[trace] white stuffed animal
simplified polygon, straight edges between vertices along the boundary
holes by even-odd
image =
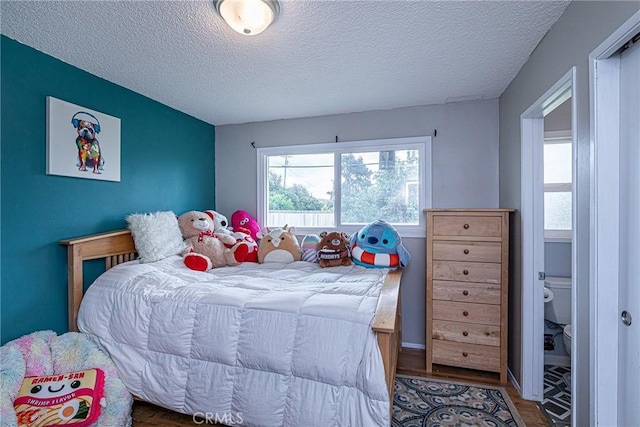
[[[223,215],[213,210],[206,210],[205,213],[213,218],[214,224],[214,233],[220,234],[233,235],[233,231],[227,228],[230,224],[227,218]]]

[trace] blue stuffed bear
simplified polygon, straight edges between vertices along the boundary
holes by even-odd
[[[397,269],[399,266],[403,268],[407,266],[410,260],[410,254],[402,244],[401,237],[395,228],[390,224],[383,220],[378,220],[363,227],[358,233],[351,235],[350,240],[352,252],[352,258],[355,264],[366,267],[377,268],[384,268]]]

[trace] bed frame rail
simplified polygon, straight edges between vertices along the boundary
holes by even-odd
[[[83,262],[88,260],[105,259],[105,271],[121,263],[135,259],[136,252],[133,240],[129,230],[119,230],[66,240],[61,240],[60,244],[67,247],[68,269],[68,326],[70,331],[77,331],[77,315],[84,292],[83,275]]]
[[[60,244],[67,247],[68,266],[68,318],[70,331],[77,331],[77,315],[84,292],[83,273],[83,262],[88,260],[105,259],[105,270],[127,261],[134,260],[136,256],[136,252],[133,240],[129,230],[120,230],[59,241]],[[402,270],[395,270],[388,274],[380,294],[372,326],[372,330],[377,334],[377,340],[382,356],[385,371],[386,383],[393,408],[394,381],[397,365],[398,353],[401,348],[401,309],[400,286]]]
[[[386,378],[387,387],[391,401],[391,411],[393,407],[394,381],[397,367],[398,353],[401,349],[402,337],[401,300],[400,286],[402,270],[394,270],[388,274],[380,294],[375,316],[372,325],[372,329],[377,335],[378,345],[382,355]]]

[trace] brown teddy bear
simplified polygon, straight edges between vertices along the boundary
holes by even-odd
[[[184,264],[189,268],[198,271],[206,271],[217,267],[237,265],[246,259],[249,251],[249,246],[244,242],[237,242],[234,237],[224,233],[219,234],[214,232],[215,223],[213,217],[207,213],[199,211],[190,211],[178,216],[179,227],[187,247],[183,253]]]
[[[320,267],[341,266],[348,266],[352,264],[349,237],[344,233],[338,231],[328,232],[325,231],[320,234],[321,241],[317,244],[317,256]]]

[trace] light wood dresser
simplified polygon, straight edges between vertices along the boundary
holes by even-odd
[[[426,274],[426,372],[433,373],[433,363],[500,373],[500,383],[507,383],[508,285],[509,249],[509,216],[511,209],[428,209],[427,213]]]

